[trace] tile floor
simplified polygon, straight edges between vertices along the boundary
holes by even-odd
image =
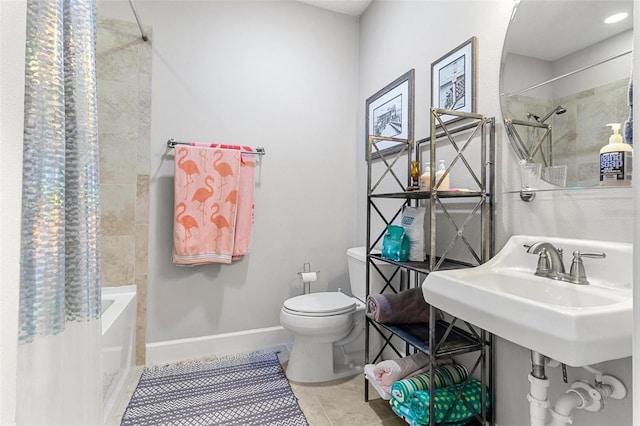
[[[364,403],[364,379],[362,374],[354,377],[316,384],[290,383],[293,391],[297,398],[310,426],[407,426],[405,422],[394,414],[387,401],[378,398],[376,391],[371,386],[369,391],[370,401]],[[105,426],[119,426],[122,416],[139,380],[143,367],[138,367],[131,375],[121,396],[114,406],[113,415],[106,421]],[[284,369],[288,359],[288,349],[277,348]]]
[[[304,384],[291,382],[291,386],[310,426],[407,426],[406,422],[395,415],[387,401],[380,399],[374,389],[370,387],[369,396],[374,399],[364,403],[364,378],[362,374],[348,379],[342,379],[320,384]]]

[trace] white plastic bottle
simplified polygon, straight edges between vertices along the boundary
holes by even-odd
[[[431,178],[430,174],[431,168],[431,163],[429,162],[425,162],[424,165],[423,172],[420,178],[421,184],[421,188],[422,190],[429,191],[431,186]]]
[[[613,133],[609,139],[609,143],[600,150],[600,186],[630,186],[632,177],[632,162],[633,148],[628,144],[624,143],[622,137],[619,132],[621,125],[618,123],[611,123],[606,126],[611,126]]]
[[[436,173],[436,177],[435,181],[437,186],[437,183],[442,177],[445,173],[446,172],[446,168],[444,160],[440,160],[438,169]],[[444,178],[441,184],[437,187],[439,191],[448,191],[450,188],[450,176],[448,173]]]

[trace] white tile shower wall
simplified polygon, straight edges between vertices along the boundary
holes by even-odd
[[[145,42],[141,39],[137,24],[116,20],[98,19],[96,64],[97,72],[101,176],[102,244],[101,278],[103,286],[121,286],[134,284],[138,286],[138,293],[136,349],[136,362],[143,365],[145,360],[146,289],[148,268],[149,190],[149,165],[151,78],[151,41]]]
[[[606,124],[611,123],[624,123],[628,116],[627,96],[629,80],[625,78],[605,85],[592,88],[572,95],[549,100],[529,96],[517,95],[506,100],[506,116],[526,120],[527,112],[542,115],[559,105],[563,106],[567,111],[561,115],[550,117],[546,123],[552,125],[553,153],[554,164],[567,166],[567,186],[593,186],[598,184],[599,176],[599,151],[607,143],[612,131]],[[543,132],[519,126],[518,130],[525,141],[536,142]]]

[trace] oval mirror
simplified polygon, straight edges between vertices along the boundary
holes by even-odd
[[[569,187],[586,187],[599,185],[599,151],[607,143],[612,132],[609,123],[620,123],[623,135],[630,113],[629,102],[633,30],[633,1],[598,1],[516,0],[504,43],[500,77],[500,91],[501,107],[508,139],[519,159],[542,163],[542,178],[552,184]],[[611,24],[605,23],[605,19],[617,13],[627,13],[626,18]]]

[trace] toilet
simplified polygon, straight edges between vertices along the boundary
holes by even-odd
[[[286,300],[283,304],[280,315],[281,325],[295,336],[286,372],[288,380],[305,383],[322,382],[355,375],[362,372],[364,361],[364,343],[366,284],[366,247],[349,248],[347,253],[350,287],[353,297],[340,292],[317,292],[293,297]],[[381,291],[385,283],[378,273],[371,270],[372,293]],[[382,269],[394,267],[381,262],[378,267]]]

